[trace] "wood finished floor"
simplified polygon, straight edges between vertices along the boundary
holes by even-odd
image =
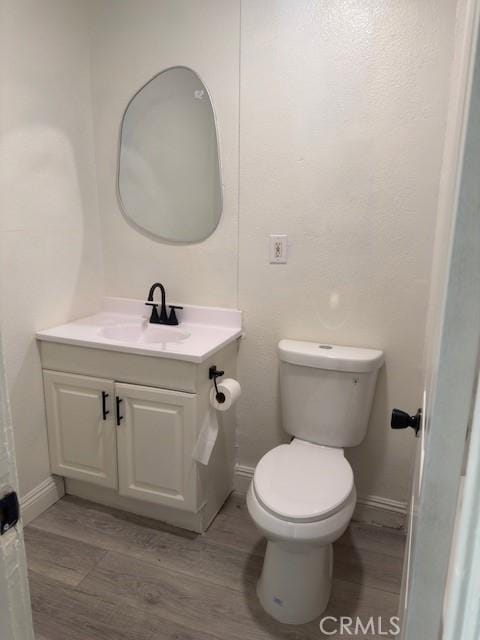
[[[277,623],[263,611],[256,598],[255,585],[261,569],[265,544],[251,522],[242,496],[232,495],[206,534],[199,535],[72,497],[65,497],[27,527],[25,532],[36,640],[260,640],[267,639],[312,640],[322,638],[317,621],[303,626],[287,626]],[[332,597],[325,615],[370,617],[396,615],[405,538],[399,531],[353,522],[349,529],[335,545],[334,580]],[[364,639],[378,637],[365,634]]]

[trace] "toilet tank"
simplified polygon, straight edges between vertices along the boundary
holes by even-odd
[[[280,362],[280,384],[283,427],[287,433],[304,440],[323,445],[342,448],[355,446],[361,443],[366,434],[376,383],[378,371],[384,360],[383,352],[379,350],[290,340],[281,340],[278,347]]]

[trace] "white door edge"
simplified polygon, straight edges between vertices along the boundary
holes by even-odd
[[[476,397],[463,495],[455,546],[452,550],[452,558],[450,574],[449,595],[445,603],[445,622],[443,640],[477,640],[480,636],[480,475],[480,380],[479,382]]]
[[[425,434],[425,455],[421,482],[414,505],[416,512],[412,548],[408,571],[409,580],[406,608],[403,613],[402,640],[438,640],[442,634],[444,593],[461,475],[466,444],[466,439],[476,387],[478,349],[480,337],[480,192],[478,174],[480,163],[480,51],[477,46],[480,5],[479,0],[469,0],[469,37],[465,38],[466,58],[470,58],[469,75],[470,80],[465,102],[466,112],[461,159],[459,163],[452,231],[452,240],[443,309],[438,309],[441,330],[438,348],[432,356],[434,377],[427,381],[427,400]]]
[[[34,636],[33,629],[25,553],[24,548],[22,524],[20,524],[0,537],[0,640],[33,640]],[[4,494],[10,488],[18,491],[18,481],[16,471],[13,436],[4,371],[0,337],[0,495]]]

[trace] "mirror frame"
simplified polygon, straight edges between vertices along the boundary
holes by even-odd
[[[199,73],[189,66],[180,64],[166,67],[146,81],[139,88],[128,101],[124,109],[120,122],[118,136],[118,145],[116,157],[116,194],[117,200],[122,216],[130,226],[138,232],[152,240],[175,246],[186,246],[198,244],[213,236],[220,224],[224,213],[224,187],[220,141],[220,134],[217,115],[211,95],[210,91]],[[149,83],[162,74],[173,69],[185,69],[195,74],[202,83],[210,102],[215,127],[220,189],[220,203],[221,207],[217,222],[211,232],[200,238],[195,240],[172,240],[148,230],[140,225],[130,218],[122,199],[120,191],[120,162],[124,123],[128,109],[134,100]]]

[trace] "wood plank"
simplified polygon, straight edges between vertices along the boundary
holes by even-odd
[[[349,581],[334,578],[331,599],[324,615],[345,616],[353,617],[358,615],[363,618],[367,618],[371,616],[379,617],[377,616],[387,617],[397,615],[399,599],[397,595],[370,587],[363,584],[356,584]]]
[[[351,522],[349,527],[340,539],[336,542],[336,546],[347,546],[368,551],[379,552],[384,555],[389,555],[398,558],[403,559],[406,541],[406,534],[401,530],[364,523],[358,522]]]
[[[158,613],[175,623],[190,626],[223,638],[251,638],[255,640],[265,638],[292,638],[314,640],[319,637],[318,621],[302,626],[283,625],[270,618],[262,609],[257,599],[254,586],[247,583],[240,592],[210,584],[169,571],[159,571],[149,564],[110,552],[85,579],[78,588],[85,594],[107,598],[111,602],[118,602],[146,612]],[[335,580],[331,602],[325,615],[346,616],[360,616],[366,623],[371,616],[388,618],[397,613],[398,595],[343,581]]]
[[[281,624],[269,617],[263,610],[256,597],[254,586],[247,584],[241,591],[206,583],[191,576],[187,577],[172,571],[165,570],[161,571],[149,564],[111,551],[85,579],[78,588],[83,593],[90,596],[105,598],[112,604],[117,603],[157,615],[161,615],[173,623],[185,625],[217,636],[223,640],[227,638],[242,640],[248,638],[255,640],[270,638],[308,638],[305,627],[297,627]]]
[[[57,535],[43,532],[28,526],[24,531],[28,567],[33,570],[72,586],[78,585],[99,560],[103,558],[106,552],[94,546]]]
[[[178,625],[162,616],[162,609],[155,610],[152,588],[147,585],[148,607],[132,607],[122,599],[120,603],[112,604],[110,592],[106,597],[97,593],[93,595],[70,588],[49,578],[31,572],[30,579],[35,628],[37,640],[123,640],[162,640],[166,638],[178,640],[210,640],[215,637],[224,640],[237,637],[231,634],[228,619],[223,616],[221,610],[216,610],[214,615],[221,621],[222,636],[215,636],[201,631],[196,623],[193,631],[183,624]],[[336,581],[334,585],[331,602],[325,614],[338,617],[360,615],[365,624],[370,616],[383,616],[385,620],[396,612],[397,599],[390,594],[380,592],[364,587]],[[316,622],[300,627],[285,627],[279,624],[280,632],[270,629],[267,635],[271,638],[282,638],[284,628],[290,638],[316,640],[321,636]],[[255,629],[262,621],[253,614],[251,620],[242,627],[245,638],[256,638]],[[364,640],[379,637],[367,634],[363,636]],[[256,597],[251,591],[246,597]],[[343,636],[333,635],[334,640]]]
[[[365,640],[377,640],[381,637],[385,637],[385,633],[379,634],[378,622],[381,618],[382,632],[389,631],[391,617],[396,617],[398,610],[398,595],[367,587],[363,584],[356,584],[346,581],[334,579],[331,598],[327,609],[322,617],[331,616],[337,620],[332,628],[330,620],[325,625],[325,630],[338,629],[338,622],[342,617],[351,618],[356,623],[357,618],[364,625],[364,629],[368,629],[367,625],[372,617],[376,628],[374,633],[362,633],[360,627],[360,633],[355,636]],[[350,635],[346,631],[342,634],[327,635],[330,638],[345,640]],[[328,637],[321,634],[317,623],[315,623],[317,636],[312,633],[311,640]]]
[[[243,498],[233,495],[206,534],[202,536],[147,519],[70,497],[61,501],[27,527],[27,534],[33,535],[30,555],[43,575],[33,574],[37,584],[33,589],[38,640],[161,640],[165,638],[235,640],[247,637],[253,640],[278,639],[318,640],[321,636],[317,621],[300,627],[282,625],[270,618],[260,606],[254,589],[261,569],[264,543],[249,517]],[[360,616],[365,624],[371,616],[388,618],[395,615],[398,607],[398,588],[401,572],[400,551],[404,536],[381,528],[354,524],[335,546],[335,571],[332,597],[325,615],[342,616]],[[56,544],[63,541],[65,557],[72,545],[82,547],[80,556],[92,548],[103,555],[74,591],[68,587],[70,565],[65,561],[49,566]],[[45,550],[35,558],[36,545]],[[80,564],[74,559],[72,575],[78,577],[74,570]],[[379,637],[366,634],[363,639]],[[331,635],[334,640],[345,636]]]
[[[248,512],[244,495],[234,493],[224,505],[209,528],[206,535],[211,542],[238,549],[251,554],[264,555],[266,543],[256,526],[253,522]]]
[[[47,577],[31,572],[30,579],[33,612],[36,640],[213,640],[213,636],[175,624],[161,617],[124,605],[115,605],[100,597],[85,594]]]
[[[396,594],[400,594],[403,561],[399,558],[349,546],[335,545],[334,550],[334,577],[358,584],[363,584],[370,587]]]
[[[173,526],[163,522],[113,508],[70,495],[66,495],[28,525],[36,528],[45,529],[53,528],[68,523],[72,525],[78,524],[78,519],[83,518],[82,530],[97,530],[96,522],[97,514],[101,513],[112,514],[116,520],[105,524],[109,529],[108,533],[114,531],[116,527],[123,527],[123,523],[137,524],[149,530],[174,533],[178,536],[193,540],[198,538],[201,534]],[[91,517],[93,521],[89,522]]]
[[[114,551],[149,562],[157,568],[164,568],[199,577],[208,582],[240,590],[245,581],[255,584],[261,571],[263,559],[260,555],[249,555],[237,549],[210,543],[208,536],[202,536],[171,527],[162,527],[150,520],[98,505],[75,499],[63,499],[33,522],[31,528],[49,535],[59,535],[74,540],[81,541],[105,551]]]

